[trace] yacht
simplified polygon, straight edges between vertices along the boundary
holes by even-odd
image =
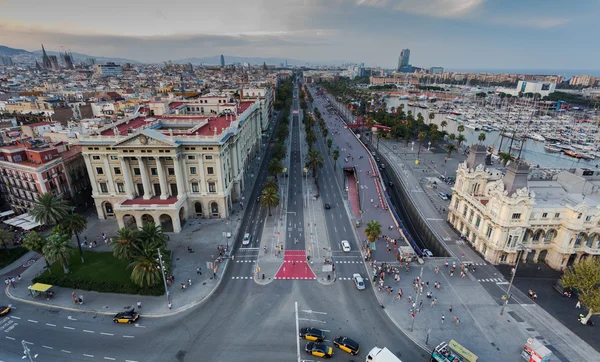
[[[511,149],[519,151],[522,150],[522,145],[518,144],[514,144],[510,146]]]
[[[401,95],[399,97],[400,100],[408,100],[409,98],[409,96],[405,94]]]
[[[544,137],[538,133],[533,132],[533,133],[528,134],[528,138],[538,141],[543,142],[546,140],[545,137]]]
[[[562,148],[556,146],[556,144],[545,144],[544,147],[545,151],[551,153],[558,153],[562,151]]]
[[[424,94],[418,97],[419,102],[420,101],[425,101],[429,98]]]

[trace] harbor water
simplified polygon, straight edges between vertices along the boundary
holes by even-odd
[[[528,162],[533,166],[538,166],[541,168],[561,168],[565,169],[574,168],[596,168],[600,163],[600,159],[587,160],[570,157],[562,153],[553,153],[547,152],[544,148],[544,142],[537,141],[530,139],[525,139],[521,154],[521,158]],[[491,131],[473,130],[465,127],[463,134],[466,139],[464,143],[467,147],[473,144],[479,143],[478,138],[481,133],[485,133],[487,139],[482,143],[488,146],[492,146],[496,149],[500,147],[501,139],[501,132],[497,131]],[[430,121],[428,117],[429,111],[425,109],[408,105],[409,100],[402,100],[397,97],[386,97],[385,101],[389,110],[392,107],[398,107],[404,103],[404,112],[411,110],[415,119],[420,112],[423,116],[427,125]],[[445,120],[448,126],[443,129],[450,134],[454,133],[458,136],[458,129],[460,122],[446,118],[451,114],[442,114],[436,113],[434,118],[431,122],[440,126],[441,122]],[[505,137],[503,138],[501,150],[505,152],[510,152],[516,157],[520,152],[515,149],[510,149],[511,145],[515,146],[521,142]],[[507,128],[505,132],[517,131],[516,130]],[[410,101],[411,104],[416,101]]]

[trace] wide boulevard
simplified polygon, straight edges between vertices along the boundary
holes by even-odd
[[[35,361],[261,361],[312,361],[320,359],[304,353],[305,340],[298,343],[297,327],[313,326],[327,331],[327,342],[330,346],[335,335],[347,335],[361,344],[360,355],[354,357],[334,348],[334,361],[364,361],[367,353],[374,346],[387,347],[404,361],[426,361],[429,356],[395,326],[378,303],[370,283],[366,290],[358,291],[350,281],[337,281],[330,285],[323,285],[315,280],[276,280],[266,285],[259,285],[251,279],[237,279],[232,277],[253,275],[252,263],[230,263],[217,289],[200,305],[172,317],[158,318],[141,318],[137,325],[115,325],[109,316],[55,310],[13,302],[2,295],[0,304],[12,304],[14,309],[10,315],[1,319],[0,361],[20,361],[23,355],[22,340],[26,341]],[[345,210],[341,178],[335,178],[332,161],[320,139],[317,147],[325,159],[325,166],[318,172],[323,200],[333,206],[326,218],[329,235],[335,238],[330,241],[335,258],[338,253],[340,237],[349,240],[353,250],[359,250],[352,224]],[[243,252],[247,255],[257,255],[263,225],[268,215],[254,200],[259,196],[260,188],[267,176],[265,168],[270,157],[267,150],[251,197],[247,204],[241,228],[253,235],[251,248]],[[289,179],[291,183],[302,175],[300,130],[301,124],[297,113],[293,113],[290,120],[291,144]],[[289,193],[287,204],[288,222],[303,224],[302,188]],[[362,263],[341,265],[336,272],[344,277],[358,271],[366,277],[366,271]],[[286,249],[305,249],[304,233],[295,233],[286,242]],[[298,110],[298,91],[296,85],[292,110]],[[239,248],[242,242],[238,238],[234,247]]]

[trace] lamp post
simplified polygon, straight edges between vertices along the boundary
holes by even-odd
[[[160,249],[159,247],[158,250],[159,262],[160,264],[161,272],[164,285],[165,291],[167,298],[167,302],[169,306],[170,301],[169,299],[170,295],[169,294],[165,276],[166,272],[164,266],[162,256]]]
[[[415,300],[415,307],[414,309],[413,307],[412,313],[415,317],[412,318],[411,327],[410,326],[410,331],[413,332],[414,323],[416,316],[416,312],[415,308],[418,306],[420,294],[420,284],[417,289],[417,294]],[[423,280],[422,279],[423,271],[423,267],[421,267],[420,275],[419,277],[419,281]]]
[[[513,283],[521,257],[522,257],[522,252],[526,250],[529,252],[532,250],[524,247],[523,244],[520,244],[516,247],[518,248],[517,259],[515,267],[513,270],[511,278],[509,285],[507,289],[506,295],[503,296],[505,300],[502,306],[500,313],[500,315],[503,315],[504,310],[506,305],[507,305],[510,298],[510,291],[512,287]]]

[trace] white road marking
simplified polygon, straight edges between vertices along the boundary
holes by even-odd
[[[76,328],[65,326],[62,328],[67,329],[73,330]]]
[[[83,332],[90,333],[96,333],[93,331],[87,330],[83,330]]]
[[[123,338],[134,338],[134,336],[124,335],[123,334]]]
[[[320,329],[325,332],[330,332],[330,330]]]
[[[8,336],[6,336],[6,338],[11,340],[15,340],[15,338]]]
[[[104,359],[109,360],[115,360],[115,358],[109,357],[104,357]]]
[[[114,334],[110,333],[100,332],[101,335],[114,336]]]
[[[54,324],[46,323],[47,326],[56,327],[56,325]]]
[[[68,320],[77,321],[77,319],[73,318],[70,316],[68,316]]]
[[[33,342],[23,341],[23,343],[33,345],[35,344]]]
[[[127,362],[137,362],[139,361],[131,360],[124,360]]]
[[[19,320],[22,318],[15,316],[11,316],[11,318]]]
[[[142,328],[146,328],[146,327],[136,323],[135,326],[135,327]]]
[[[38,323],[38,321],[34,320],[27,319],[29,320],[27,321],[34,323]]]
[[[298,337],[299,333],[299,327],[298,308],[298,304],[299,303],[295,302],[295,306],[296,328],[296,334]],[[300,362],[301,357],[300,352],[300,343],[299,338],[296,338],[297,346],[297,358],[298,362]]]
[[[62,350],[60,351],[66,353],[70,354],[72,352],[67,350],[66,350]]]
[[[43,348],[49,349],[53,349],[53,347],[42,345]]]
[[[84,354],[82,355],[88,357],[93,358],[94,356],[95,355]]]

